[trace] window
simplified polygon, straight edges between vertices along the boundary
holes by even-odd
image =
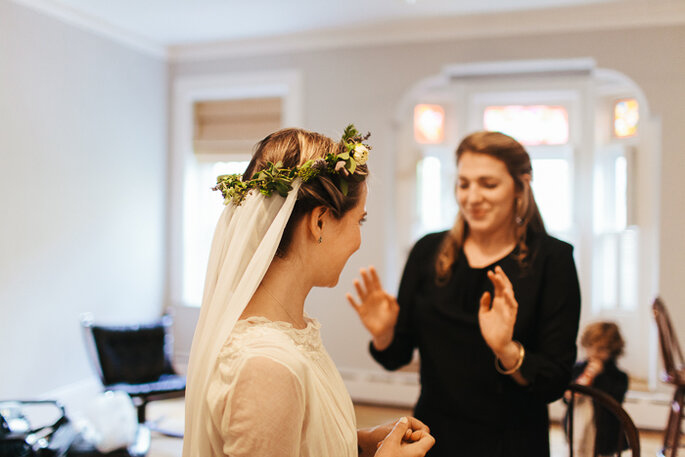
[[[217,176],[225,174],[242,174],[250,161],[209,161],[207,162],[198,162],[188,187],[188,201],[193,203],[188,205],[184,224],[184,232],[183,297],[184,303],[194,306],[200,306],[203,293],[204,283],[211,243],[217,221],[224,207],[220,193],[210,190],[216,183]]]
[[[414,222],[411,237],[415,239],[426,233],[445,230],[453,225],[457,212],[454,195],[456,172],[454,164],[454,151],[445,146],[435,146],[431,147],[424,147],[422,151],[423,156],[416,166],[416,188],[415,211],[418,216]]]
[[[494,130],[509,134],[524,144],[531,158],[533,170],[532,187],[548,231],[554,236],[573,244],[582,295],[581,324],[598,319],[615,320],[638,341],[650,341],[649,302],[657,290],[658,251],[655,239],[658,203],[658,170],[651,154],[658,154],[659,147],[657,121],[648,116],[642,91],[630,79],[615,71],[595,68],[594,62],[573,61],[510,62],[446,66],[441,76],[418,82],[406,95],[398,109],[398,147],[395,181],[395,223],[393,238],[400,241],[396,254],[390,255],[399,266],[416,239],[427,233],[452,227],[456,213],[454,150],[463,136],[478,130]],[[420,142],[414,135],[415,108],[427,100],[444,108],[444,137],[441,143]],[[654,380],[647,368],[656,348],[636,344],[626,350],[625,364],[633,376]],[[398,284],[398,271],[385,279],[388,284]]]
[[[569,139],[568,115],[565,107],[561,106],[537,105],[510,105],[508,106],[490,106],[484,109],[483,129],[493,131],[499,131],[514,137],[523,145],[531,146],[545,144],[558,145],[567,143]]]
[[[639,119],[639,107],[638,102],[634,99],[627,99],[617,101],[614,106],[614,115],[613,130],[615,137],[622,138],[634,136],[637,132],[637,126]]]
[[[445,114],[444,110],[441,106],[437,105],[420,104],[415,106],[414,117],[414,136],[416,141],[420,143],[429,144],[441,143],[444,139],[444,130]]]
[[[170,302],[175,305],[199,306],[201,302],[210,246],[218,218],[224,207],[220,194],[211,190],[218,175],[240,173],[246,168],[255,144],[266,135],[285,125],[300,125],[301,78],[297,72],[276,72],[179,78],[174,85],[174,108],[171,170],[170,225]]]
[[[637,306],[638,262],[638,228],[631,223],[632,216],[630,208],[632,201],[629,194],[632,183],[631,175],[633,164],[633,150],[629,147],[613,144],[599,149],[594,178],[595,197],[594,204],[594,240],[596,248],[594,273],[595,279],[593,306],[596,313],[614,310],[628,311],[635,310]]]
[[[548,232],[562,239],[571,240],[572,236],[573,191],[572,160],[570,149],[564,148],[546,157],[541,157],[533,152],[532,157],[533,177],[532,186],[534,195]]]

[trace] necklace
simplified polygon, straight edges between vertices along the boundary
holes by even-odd
[[[292,315],[289,313],[287,308],[262,284],[262,287],[264,290],[278,305],[287,315],[290,319],[293,324],[297,323],[299,325],[304,325],[305,328],[306,326],[306,322],[299,322],[304,320],[300,319],[301,320],[295,319],[294,319]]]

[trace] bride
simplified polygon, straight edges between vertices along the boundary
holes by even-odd
[[[357,430],[352,402],[337,369],[321,343],[318,322],[304,313],[304,302],[312,287],[334,287],[347,260],[361,245],[360,227],[365,218],[368,146],[353,126],[348,126],[339,144],[320,134],[297,129],[283,129],[262,139],[244,175],[219,176],[217,188],[224,195],[226,206],[217,226],[211,250],[202,306],[191,350],[186,397],[186,420],[183,457],[233,456],[336,456],[416,457],[424,455],[435,442],[426,426],[412,417],[369,429]]]

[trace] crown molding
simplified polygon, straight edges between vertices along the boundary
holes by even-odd
[[[238,57],[376,45],[405,44],[451,40],[536,35],[550,33],[577,32],[599,30],[608,30],[685,24],[685,3],[681,0],[615,0],[609,2],[585,5],[503,13],[478,14],[438,18],[405,20],[354,29],[350,28],[309,32],[263,38],[168,46],[168,57],[173,62],[187,62]]]
[[[39,12],[53,17],[68,25],[91,32],[151,56],[164,60],[168,60],[167,48],[164,46],[142,37],[114,26],[96,18],[86,15],[63,4],[52,0],[11,0],[15,3],[30,8]]]
[[[445,17],[402,20],[358,28],[330,29],[251,39],[166,46],[122,29],[73,9],[55,0],[10,0],[16,3],[51,16],[69,25],[94,33],[151,56],[174,62],[184,62],[342,48],[433,42],[449,40],[472,39],[537,35],[541,34],[663,26],[685,25],[685,2],[681,0],[618,0],[586,5],[500,13],[476,14]]]

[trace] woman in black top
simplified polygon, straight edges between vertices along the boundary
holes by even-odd
[[[549,452],[547,403],[560,398],[571,378],[571,370],[575,361],[580,302],[578,279],[570,245],[547,235],[530,187],[532,170],[529,156],[523,147],[509,136],[494,132],[477,132],[465,138],[457,149],[458,178],[457,195],[460,211],[454,227],[446,232],[430,234],[418,241],[411,251],[404,270],[397,300],[384,290],[373,267],[361,271],[363,283],[354,281],[359,298],[347,297],[374,338],[369,346],[372,356],[387,369],[393,370],[409,363],[416,347],[420,355],[421,394],[415,408],[415,415],[430,427],[436,443],[428,456],[547,457]]]

